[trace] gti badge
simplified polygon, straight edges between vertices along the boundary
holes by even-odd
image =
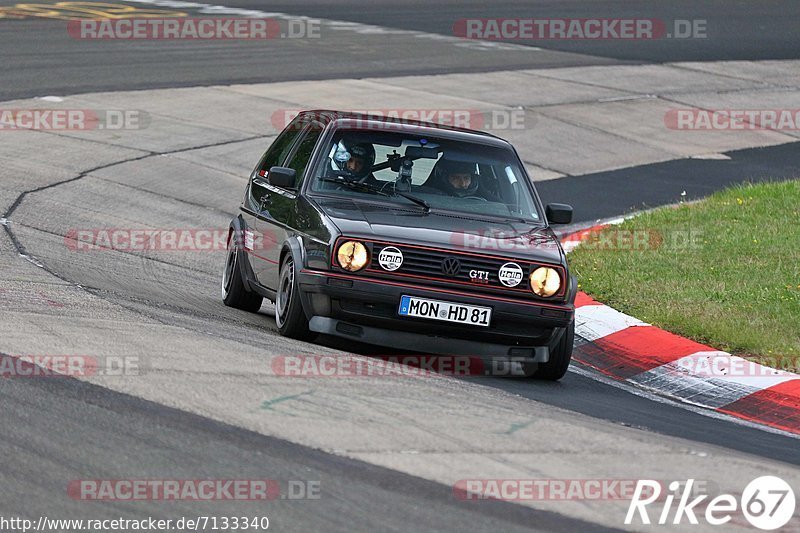
[[[475,283],[480,283],[485,284],[489,283],[489,271],[483,271],[474,269],[469,271],[470,280]]]

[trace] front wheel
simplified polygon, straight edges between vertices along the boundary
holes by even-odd
[[[573,319],[565,331],[555,349],[550,351],[550,357],[548,363],[540,363],[537,369],[533,375],[534,378],[548,380],[560,380],[566,373],[570,363],[573,349],[575,324]]]
[[[284,259],[280,269],[278,287],[275,304],[275,314],[276,324],[281,335],[300,340],[309,340],[316,335],[308,329],[308,321],[302,309],[299,286],[296,275],[296,269],[292,254],[288,253]]]
[[[251,312],[257,312],[260,308],[263,301],[263,297],[256,293],[250,292],[246,289],[241,274],[238,246],[235,231],[230,233],[228,240],[226,260],[222,277],[222,298],[225,305],[231,307]]]

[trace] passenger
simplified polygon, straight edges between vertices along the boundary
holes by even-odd
[[[431,186],[451,196],[461,197],[476,196],[480,183],[480,178],[475,172],[475,164],[466,162],[443,159],[437,163],[433,173]]]

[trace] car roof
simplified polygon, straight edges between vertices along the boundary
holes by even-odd
[[[504,139],[486,132],[423,121],[374,114],[370,114],[348,111],[324,110],[307,110],[302,112],[297,116],[305,116],[310,119],[314,119],[326,125],[331,123],[337,128],[344,128],[355,125],[369,129],[371,124],[375,127],[376,131],[380,131],[380,123],[398,124],[388,129],[392,131],[402,132],[407,128],[408,132],[424,133],[429,135],[458,140],[476,142],[505,147],[511,147],[510,143]]]

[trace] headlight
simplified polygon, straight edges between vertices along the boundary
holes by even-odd
[[[532,290],[536,295],[544,297],[549,297],[557,293],[561,286],[560,276],[556,270],[548,267],[539,267],[530,274],[530,285]]]
[[[344,269],[353,272],[357,271],[365,267],[368,261],[368,253],[366,247],[361,242],[353,241],[346,241],[339,246],[337,253],[338,264]]]

